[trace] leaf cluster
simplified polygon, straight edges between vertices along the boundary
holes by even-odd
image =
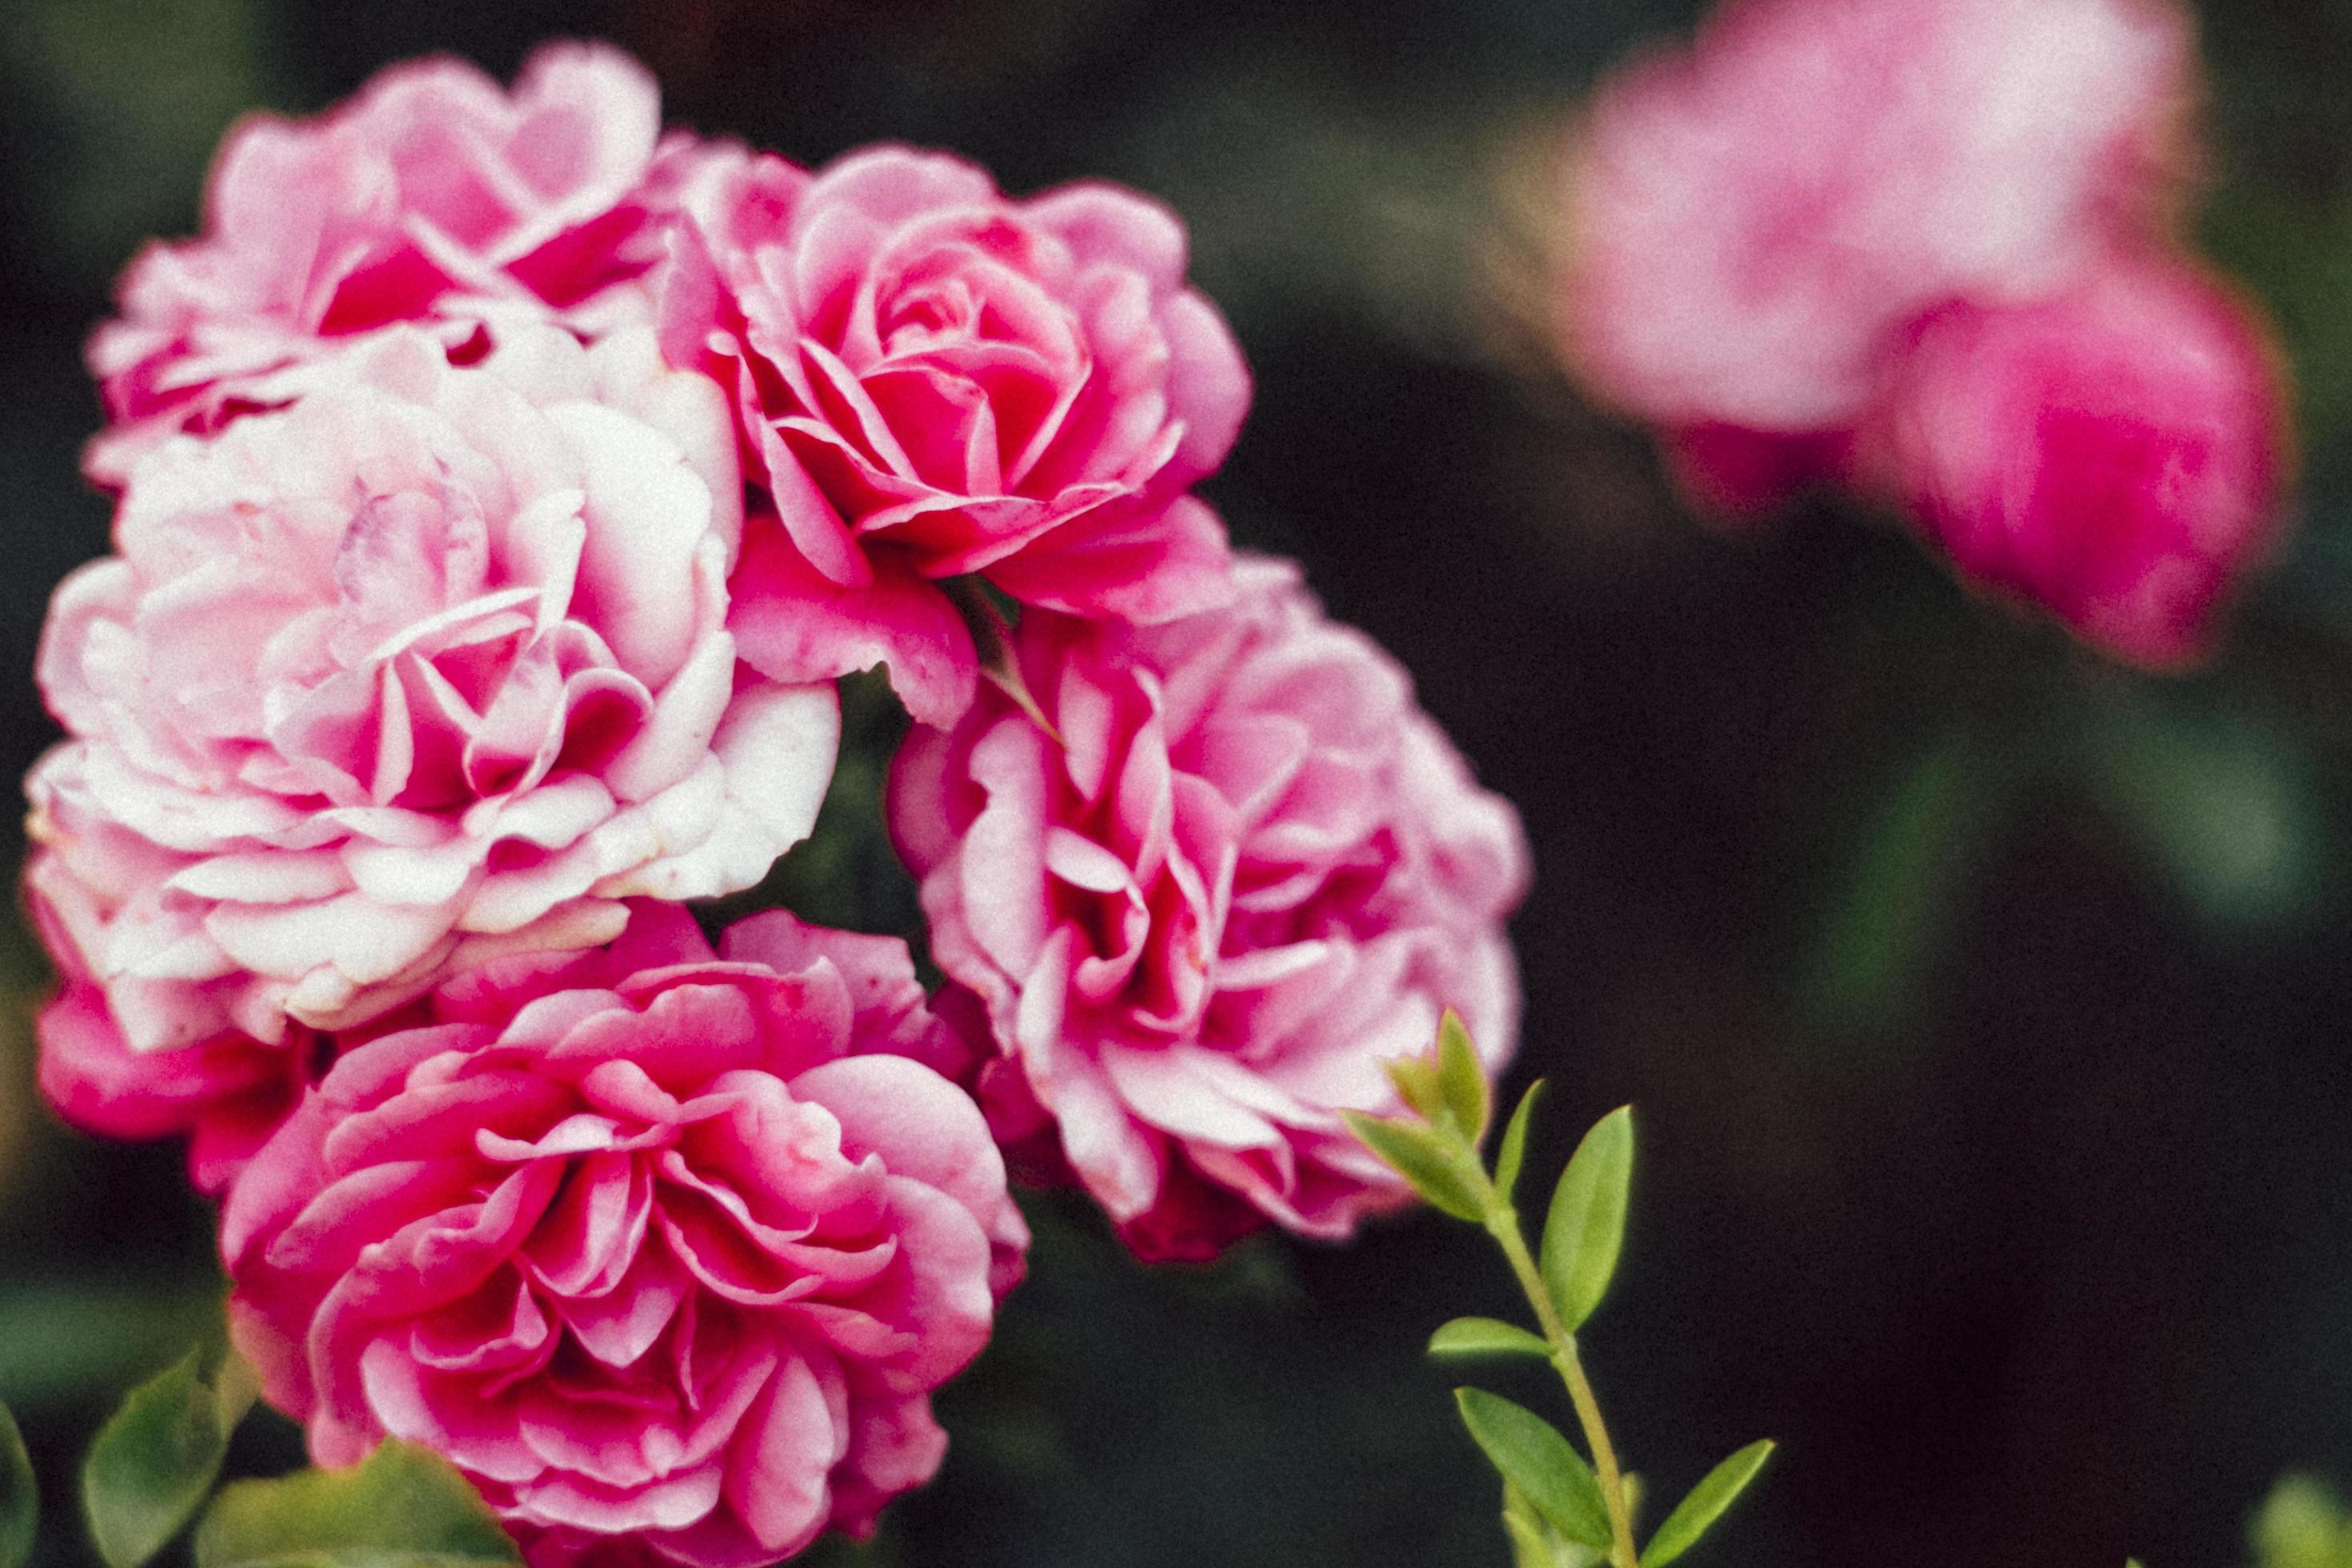
[[[181,1362],[132,1390],[94,1438],[81,1475],[82,1501],[92,1539],[108,1568],[142,1568],[196,1519],[192,1554],[195,1568],[520,1568],[520,1554],[491,1510],[460,1473],[428,1448],[388,1439],[358,1467],[341,1472],[306,1470],[274,1479],[242,1480],[215,1491],[231,1436],[257,1397],[257,1378],[250,1366],[232,1353],[209,1383],[199,1374],[199,1354],[193,1352]],[[5,1406],[0,1406],[0,1568],[25,1568],[33,1552],[38,1514],[35,1479],[22,1437]]]
[[[1513,1201],[1540,1081],[1524,1095],[1505,1128],[1491,1173],[1477,1152],[1493,1114],[1489,1089],[1466,1028],[1448,1011],[1432,1056],[1391,1062],[1390,1078],[1414,1115],[1385,1118],[1349,1113],[1350,1130],[1434,1208],[1488,1230],[1512,1265],[1538,1323],[1537,1331],[1485,1316],[1456,1319],[1438,1328],[1428,1346],[1434,1356],[1517,1355],[1547,1360],[1561,1375],[1583,1428],[1591,1461],[1553,1424],[1521,1405],[1473,1386],[1455,1390],[1463,1423],[1505,1482],[1504,1521],[1523,1568],[1585,1568],[1606,1562],[1617,1568],[1663,1568],[1696,1544],[1751,1481],[1773,1449],[1769,1440],[1749,1445],[1721,1462],[1677,1504],[1637,1552],[1632,1531],[1636,1487],[1620,1469],[1580,1361],[1575,1335],[1598,1310],[1619,1267],[1630,1197],[1634,1138],[1630,1107],[1607,1114],[1586,1133],[1555,1186],[1541,1230],[1539,1255],[1530,1255]]]

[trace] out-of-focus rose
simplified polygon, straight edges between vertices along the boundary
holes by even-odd
[[[2116,657],[2153,667],[2176,666],[2201,653],[2211,619],[2232,583],[2273,543],[2288,441],[2282,381],[2260,321],[2238,300],[2183,263],[2156,258],[2107,269],[2083,287],[2045,303],[1990,310],[1956,304],[1926,321],[1864,444],[1866,463],[1970,579],[2036,600]]]
[[[980,1074],[980,1091],[1003,1138],[1045,1136],[1141,1253],[1200,1257],[1267,1219],[1317,1237],[1346,1236],[1363,1215],[1407,1202],[1407,1189],[1349,1135],[1337,1111],[1400,1112],[1382,1059],[1425,1051],[1445,1005],[1462,1012],[1493,1069],[1513,1050],[1518,1005],[1516,968],[1501,923],[1524,893],[1528,858],[1515,812],[1473,784],[1460,757],[1414,702],[1407,675],[1361,633],[1328,622],[1289,563],[1247,556],[1237,561],[1235,605],[1152,628],[1031,611],[1017,631],[1018,666],[1050,731],[992,685],[951,733],[919,731],[903,747],[890,783],[892,828],[921,882],[935,960],[981,1001],[1001,1056]]]
[[[2190,28],[2170,0],[1734,0],[1705,28],[1692,50],[1648,58],[1604,86],[1571,144],[1559,303],[1561,337],[1572,367],[1602,399],[1667,430],[1721,426],[1767,437],[1849,431],[1867,411],[1903,331],[1918,314],[1958,298],[1989,304],[2032,298],[2063,286],[2099,260],[2118,233],[2146,234],[2161,222],[2181,159],[2180,130],[2190,92]],[[1801,464],[1762,475],[1756,447],[1728,452],[1701,437],[1687,461],[1703,499],[1748,508],[1819,475]]]
[[[732,432],[715,387],[666,369],[642,330],[586,352],[559,329],[522,329],[479,367],[456,369],[429,339],[399,329],[350,356],[293,408],[242,419],[209,441],[176,437],[135,466],[116,521],[118,554],[79,569],[58,590],[39,658],[42,689],[70,736],[28,778],[35,845],[27,888],[75,972],[100,986],[131,1049],[188,1047],[230,1031],[277,1044],[289,1023],[346,1028],[423,992],[445,971],[510,948],[592,946],[614,936],[627,896],[686,899],[748,888],[810,827],[830,773],[839,721],[831,688],[772,683],[740,667],[724,617],[740,523]]]
[[[919,720],[950,723],[971,700],[977,664],[964,621],[934,580],[975,573],[1018,601],[1071,614],[1159,622],[1223,602],[1228,547],[1220,521],[1185,491],[1225,458],[1250,397],[1247,371],[1221,316],[1185,279],[1184,233],[1165,208],[1109,184],[1078,184],[1022,201],[1005,199],[982,170],[949,156],[885,146],[851,155],[814,175],[773,157],[745,159],[698,184],[661,290],[664,347],[673,364],[702,367],[736,392],[748,472],[769,489],[775,514],[755,516],[734,624],[749,660],[780,679],[822,679],[888,659],[894,683]]]
[[[88,355],[117,427],[94,443],[86,464],[95,479],[119,486],[135,455],[175,429],[206,430],[236,413],[286,400],[302,381],[297,371],[355,335],[400,322],[428,323],[447,347],[465,345],[485,321],[553,318],[592,333],[650,316],[645,292],[633,286],[663,255],[662,221],[702,149],[684,134],[659,142],[658,88],[643,67],[611,47],[566,42],[542,47],[525,66],[510,94],[467,63],[446,58],[407,62],[382,71],[351,100],[308,122],[254,116],[225,141],[209,184],[203,237],[149,247],[121,284],[121,315],[96,333]]]
[[[235,1340],[262,1371],[267,1397],[307,1425],[312,1456],[328,1466],[352,1463],[388,1434],[429,1445],[462,1467],[542,1564],[618,1556],[711,1568],[769,1563],[796,1552],[829,1525],[864,1533],[888,1498],[929,1478],[945,1450],[928,1394],[977,1353],[992,1328],[992,1237],[1000,1276],[1024,1239],[983,1117],[966,1094],[908,1056],[859,1052],[916,1040],[937,1026],[921,1009],[905,951],[761,916],[730,931],[718,959],[675,906],[642,906],[611,951],[502,959],[454,979],[431,999],[431,1022],[387,1033],[344,1054],[258,1155],[234,1190],[223,1222]]]

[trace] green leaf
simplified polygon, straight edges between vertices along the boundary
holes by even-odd
[[[1775,1444],[1763,1439],[1743,1448],[1717,1465],[1668,1515],[1639,1554],[1641,1562],[1651,1568],[1662,1568],[1693,1546],[1738,1498],[1773,1452]]]
[[[11,1414],[5,1405],[0,1405],[0,1568],[22,1568],[31,1556],[37,1518],[37,1489],[26,1446]]]
[[[1539,1079],[1530,1086],[1523,1096],[1507,1126],[1499,1145],[1495,1169],[1494,1182],[1499,1200],[1506,1205],[1510,1203],[1523,1164],[1531,1113],[1544,1081]]]
[[[1540,1416],[1513,1402],[1475,1388],[1463,1387],[1454,1391],[1465,1425],[1505,1479],[1520,1489],[1542,1515],[1571,1540],[1605,1552],[1612,1540],[1606,1508],[1597,1479],[1566,1438]]]
[[[1503,1523],[1514,1544],[1517,1568],[1594,1568],[1605,1560],[1600,1552],[1568,1539],[1543,1519],[1522,1490],[1506,1481]]]
[[[2258,1568],[2344,1568],[2352,1563],[2352,1522],[2334,1492],[2325,1484],[2308,1476],[2288,1475],[2279,1482],[2253,1517],[2249,1532]]]
[[[1418,1194],[1445,1214],[1475,1223],[1484,1218],[1484,1202],[1473,1180],[1462,1168],[1465,1155],[1433,1130],[1406,1121],[1377,1118],[1355,1111],[1340,1112],[1352,1132],[1377,1156],[1405,1178]]]
[[[1435,1061],[1427,1056],[1385,1058],[1381,1064],[1391,1081],[1406,1105],[1424,1118],[1433,1121],[1443,1104]]]
[[[1572,1333],[1591,1315],[1605,1293],[1618,1262],[1625,1222],[1633,1147],[1631,1107],[1621,1107],[1596,1124],[1582,1139],[1557,1186],[1545,1226],[1541,1249],[1541,1274],[1565,1325]]]
[[[1491,1111],[1491,1090],[1465,1026],[1454,1011],[1448,1007],[1441,1018],[1438,1038],[1436,1078],[1442,1105],[1466,1144],[1475,1149],[1484,1136]]]
[[[1428,1344],[1429,1354],[1444,1356],[1519,1354],[1549,1359],[1552,1349],[1541,1337],[1507,1322],[1486,1317],[1463,1317],[1449,1321],[1438,1328]]]
[[[113,1568],[139,1568],[181,1531],[214,1486],[240,1407],[235,1410],[197,1376],[199,1352],[192,1352],[179,1363],[133,1390],[97,1435],[84,1466],[81,1489],[89,1524],[101,1557]]]
[[[493,1513],[461,1475],[444,1459],[419,1446],[394,1439],[384,1442],[361,1466],[342,1471],[305,1470],[279,1479],[237,1482],[224,1489],[197,1530],[194,1555],[194,1568],[231,1568],[268,1562],[272,1568],[391,1568],[394,1564],[484,1565],[520,1563],[520,1554]]]

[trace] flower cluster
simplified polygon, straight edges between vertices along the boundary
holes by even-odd
[[[2146,666],[2172,667],[2200,654],[2228,587],[2272,545],[2286,457],[2283,394],[2260,318],[2171,237],[2196,149],[2191,25],[2170,0],[1730,0],[1688,50],[1642,60],[1603,87],[1571,142],[1559,324],[1567,361],[1597,395],[1658,428],[1670,467],[1691,497],[1717,513],[1752,516],[1811,484],[1838,484],[1905,509],[1969,578],[2042,604],[2097,647]]]
[[[1471,1019],[1493,1071],[1511,1052],[1519,997],[1504,926],[1528,877],[1517,816],[1479,788],[1384,652],[1325,617],[1291,565],[1234,553],[1196,486],[1234,444],[1251,384],[1231,331],[1187,279],[1183,230],[1161,206],[1101,184],[1014,199],[956,158],[880,146],[818,169],[662,127],[653,82],[608,47],[553,45],[509,89],[446,59],[396,67],[316,121],[245,122],[216,163],[202,236],[142,255],[89,352],[110,419],[86,468],[117,499],[112,550],[58,589],[37,675],[65,738],[33,770],[26,896],[62,983],[40,1020],[42,1089],[68,1120],[116,1138],[189,1134],[192,1177],[220,1202],[235,1338],[323,1465],[351,1464],[388,1436],[433,1447],[467,1472],[539,1565],[614,1560],[731,1568],[788,1557],[830,1527],[858,1532],[941,1461],[929,1394],[981,1351],[1028,1240],[1005,1169],[1084,1185],[1140,1254],[1202,1258],[1260,1225],[1336,1239],[1410,1191],[1348,1136],[1340,1113],[1402,1109],[1384,1061],[1425,1050],[1446,1007]],[[708,942],[686,903],[752,889],[814,826],[842,739],[835,679],[879,665],[917,723],[890,776],[889,818],[916,873],[946,990],[927,997],[906,942],[755,913]]]

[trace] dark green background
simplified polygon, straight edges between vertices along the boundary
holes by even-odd
[[[1623,1445],[1659,1496],[1756,1435],[1782,1438],[1782,1454],[1703,1561],[1802,1568],[2115,1568],[2128,1549],[2159,1568],[2238,1563],[2246,1512],[2291,1465],[2352,1479],[2352,4],[2240,0],[2206,8],[2216,153],[2204,238],[2276,311],[2303,386],[2301,531],[2209,671],[2168,682],[2115,669],[1953,584],[1886,521],[1821,508],[1753,541],[1711,535],[1674,510],[1643,440],[1586,411],[1544,368],[1525,322],[1527,202],[1559,110],[1634,40],[1689,25],[1693,5],[1586,0],[631,0],[604,5],[167,0],[0,0],[0,753],[18,768],[52,736],[27,675],[47,594],[64,570],[104,548],[106,507],[77,481],[74,455],[98,417],[78,347],[141,237],[190,229],[210,148],[241,109],[317,110],[394,58],[451,48],[506,74],[540,37],[593,32],[635,48],[663,74],[671,118],[817,160],[879,136],[956,147],[1017,189],[1102,174],[1163,194],[1192,225],[1197,278],[1227,309],[1260,379],[1255,415],[1213,492],[1244,541],[1300,554],[1332,606],[1394,647],[1485,777],[1525,811],[1540,879],[1517,929],[1530,1001],[1517,1085],[1540,1071],[1555,1084],[1533,1168],[1548,1176],[1580,1124],[1632,1099],[1643,1139],[1631,1244],[1587,1352]],[[1444,1316],[1512,1306],[1501,1265],[1463,1228],[1417,1216],[1336,1251],[1265,1241],[1213,1271],[1142,1272],[1078,1204],[1041,1204],[1034,1271],[987,1358],[940,1402],[958,1444],[938,1485],[897,1510],[867,1563],[943,1568],[1504,1563],[1492,1486],[1419,1343]],[[18,1410],[52,1491],[51,1560],[79,1561],[67,1478],[102,1409],[216,1321],[208,1215],[183,1191],[174,1151],[109,1148],[63,1133],[34,1105],[21,1016],[39,970],[19,952],[0,1064],[0,1394]],[[891,717],[866,710],[835,810],[779,884],[813,915],[888,927],[911,908],[861,802]],[[236,1463],[290,1463],[290,1428],[257,1418]]]

